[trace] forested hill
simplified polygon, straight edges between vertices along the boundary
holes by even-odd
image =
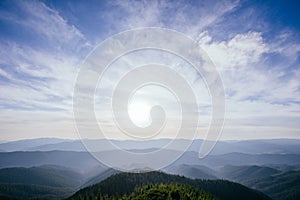
[[[84,188],[79,191],[69,198],[69,200],[95,199],[106,196],[107,199],[120,198],[125,196],[135,195],[138,187],[149,185],[147,190],[151,190],[151,188],[158,192],[163,193],[163,188],[172,187],[167,185],[171,183],[181,184],[187,186],[191,186],[195,190],[200,189],[211,195],[217,198],[217,199],[224,200],[240,199],[247,200],[269,200],[270,198],[260,192],[251,189],[239,184],[228,181],[222,180],[194,180],[179,176],[175,175],[171,175],[160,172],[148,172],[144,173],[122,173],[114,175],[97,184]],[[162,186],[156,185],[161,183],[165,185]],[[149,191],[144,192],[149,194]]]
[[[185,199],[192,200],[218,200],[210,194],[206,192],[201,189],[187,185],[172,183],[170,184],[165,184],[147,185],[139,187],[134,190],[134,192],[127,196],[123,196],[123,200],[141,200],[139,199],[148,200],[177,200],[182,199],[187,200]],[[104,200],[105,198],[102,197]]]

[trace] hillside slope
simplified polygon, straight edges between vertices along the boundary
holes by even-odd
[[[82,183],[83,177],[78,173],[70,169],[64,167],[58,166],[52,166],[47,166],[36,167],[26,168],[20,167],[0,169],[0,183],[15,184],[13,183],[22,184],[27,184],[40,185],[54,187],[67,187],[74,188],[78,187]]]
[[[244,184],[249,181],[262,178],[271,176],[272,175],[280,173],[280,171],[269,167],[252,165],[254,166],[232,166],[228,165],[230,166],[225,166],[220,169],[218,173],[219,173],[219,177],[229,180]]]
[[[179,199],[200,200],[215,200],[217,199],[210,194],[198,188],[187,185],[177,184],[173,183],[171,184],[166,184],[148,185],[136,188],[133,193],[132,193],[128,196],[122,197],[126,200],[139,200],[141,199],[146,200],[150,200],[154,199],[159,200],[174,200]]]
[[[0,169],[0,193],[1,199],[14,198],[12,197],[23,199],[60,199],[69,196],[76,191],[83,182],[83,177],[79,174],[70,169],[64,167],[58,166],[43,166],[37,167],[25,168],[21,167]]]
[[[163,170],[164,171],[167,173],[172,174],[184,176],[188,178],[197,179],[217,179],[216,175],[215,177],[216,172],[209,168],[204,166],[198,165],[190,165],[183,164],[179,165],[171,166]]]
[[[134,189],[143,185],[164,183],[163,184],[175,183],[183,184],[202,189],[206,192],[211,194],[221,200],[239,199],[248,200],[256,199],[257,200],[264,200],[271,199],[264,194],[246,187],[239,184],[227,181],[221,180],[194,180],[179,176],[175,175],[171,175],[160,172],[149,172],[145,173],[122,173],[114,175],[97,184],[82,189],[76,193],[68,199],[76,200],[82,197],[87,196],[92,196],[96,197],[101,196],[116,196],[120,197],[124,195],[130,195],[134,190]]]
[[[281,173],[262,178],[250,181],[244,184],[252,188],[256,188],[263,192],[271,197],[276,200],[299,200],[300,198],[300,171],[290,171],[282,173]]]

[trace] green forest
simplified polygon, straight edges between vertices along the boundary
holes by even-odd
[[[206,192],[201,189],[186,185],[174,183],[166,184],[160,184],[152,185],[152,184],[139,187],[135,188],[135,189],[131,194],[127,195],[120,196],[116,194],[117,195],[102,195],[101,193],[96,195],[90,195],[88,194],[78,196],[80,200],[113,200],[117,199],[126,200],[142,200],[140,199],[147,200],[178,200],[182,199],[187,200],[217,200],[214,196]]]
[[[145,173],[122,173],[114,175],[99,183],[80,190],[68,199],[71,200],[83,200],[114,199],[143,199],[142,196],[146,199],[212,199],[229,200],[233,199],[254,200],[266,200],[271,199],[262,193],[239,184],[223,180],[201,180],[195,179],[195,180],[176,175],[171,175],[160,172],[147,172]]]

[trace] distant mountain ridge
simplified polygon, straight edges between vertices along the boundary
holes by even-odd
[[[240,153],[253,154],[259,154],[263,153],[274,154],[300,154],[300,140],[298,139],[293,140],[289,139],[277,139],[273,140],[256,140],[234,141],[218,141],[216,145],[210,154],[215,155],[238,152]],[[23,140],[10,142],[0,143],[0,150],[4,152],[21,151],[51,151],[55,150],[66,151],[86,151],[86,149],[80,140],[75,140],[48,138],[40,138],[42,139]],[[133,149],[137,150],[148,149],[154,148],[155,149],[163,147],[171,141],[171,139],[159,139],[155,140],[144,141],[124,140],[111,140],[111,142],[123,149]],[[110,148],[112,147],[105,144],[107,144],[106,140],[101,139],[97,140],[83,140],[91,145],[99,147],[98,151],[107,151],[114,150]],[[199,139],[194,140],[188,150],[198,152],[203,140]],[[174,142],[181,143],[183,139],[179,139]]]
[[[45,165],[55,165],[62,166],[74,169],[81,172],[86,172],[91,170],[97,167],[104,167],[100,163],[87,152],[81,152],[61,151],[57,151],[43,152],[38,151],[34,152],[0,152],[0,168],[17,167],[29,167]]]
[[[0,152],[0,168],[17,167],[28,167],[44,165],[58,165],[76,169],[82,172],[86,172],[99,167],[108,168],[104,166],[90,154],[87,152],[55,151],[44,152],[37,151],[33,152]],[[197,152],[185,152],[182,156],[173,163],[173,165],[187,164],[188,165],[203,165],[212,168],[228,165],[234,165],[238,166],[249,165],[284,165],[287,163],[290,165],[300,165],[300,154],[259,154],[255,155],[238,153],[232,153],[221,155],[210,155],[200,160]],[[118,151],[111,151],[102,153],[118,159],[119,153]],[[126,157],[122,157],[123,160],[127,159]],[[129,157],[127,161],[130,161]]]
[[[24,151],[29,150],[36,147],[50,144],[54,145],[63,142],[70,142],[73,140],[54,138],[38,138],[36,139],[29,139],[13,141],[8,141],[0,143],[0,149],[6,152],[19,151]]]
[[[213,170],[205,166],[197,165],[193,165],[182,164],[178,165],[172,165],[162,170],[165,172],[171,174],[179,175],[184,176],[188,178],[197,179],[217,179],[216,172]]]
[[[225,166],[220,169],[218,173],[220,178],[223,178],[229,180],[235,181],[243,184],[252,180],[260,179],[262,178],[269,177],[276,174],[281,173],[281,171],[277,170],[276,169],[264,166],[254,166],[256,165],[248,166],[232,166],[228,165],[230,166]]]

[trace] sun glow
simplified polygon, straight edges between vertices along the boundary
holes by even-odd
[[[144,101],[131,101],[129,105],[129,111],[128,109],[129,116],[134,124],[140,127],[145,127],[151,124],[151,120],[150,115],[151,107]]]

